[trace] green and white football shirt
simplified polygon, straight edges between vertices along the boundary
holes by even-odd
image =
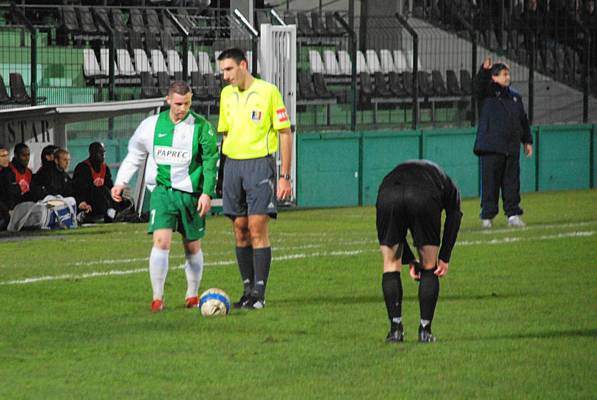
[[[205,118],[193,112],[189,112],[183,120],[175,124],[171,121],[168,110],[143,120],[129,142],[128,153],[119,170],[116,180],[116,184],[128,184],[135,172],[142,164],[145,157],[149,155],[146,170],[146,181],[149,187],[156,184],[189,193],[203,193],[213,197],[216,183],[216,165],[218,158],[217,142],[214,129]]]

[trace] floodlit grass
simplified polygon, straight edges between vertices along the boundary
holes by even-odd
[[[415,341],[418,318],[417,286],[403,273],[406,342],[394,346],[383,343],[388,327],[381,291],[381,258],[377,249],[373,208],[320,209],[285,212],[271,226],[274,257],[265,311],[233,311],[228,317],[208,319],[182,307],[185,287],[180,239],[174,244],[166,290],[166,310],[154,315],[149,310],[151,291],[146,267],[150,244],[145,225],[102,225],[70,231],[25,234],[17,240],[2,235],[0,246],[0,398],[86,398],[232,398],[302,399],[473,398],[594,398],[597,388],[594,369],[597,364],[597,191],[582,191],[523,195],[527,229],[509,229],[501,215],[490,232],[479,229],[478,200],[465,200],[463,224],[447,277],[442,279],[440,298],[433,327],[439,342],[423,346]],[[222,217],[209,218],[204,250],[207,264],[201,288],[221,287],[236,301],[242,285],[236,268],[230,222]]]

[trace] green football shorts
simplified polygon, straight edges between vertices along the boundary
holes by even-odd
[[[168,188],[161,185],[157,185],[151,194],[150,205],[150,218],[149,222],[148,233],[152,233],[156,230],[161,229],[169,229],[180,232],[187,241],[192,241],[201,239],[205,233],[205,218],[201,218],[197,209],[198,197],[192,194]]]

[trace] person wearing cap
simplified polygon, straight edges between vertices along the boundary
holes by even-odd
[[[495,217],[498,213],[499,196],[501,191],[504,211],[507,217],[507,224],[514,227],[525,227],[522,217],[523,210],[520,206],[520,167],[519,163],[521,142],[527,157],[531,157],[533,152],[531,131],[521,95],[510,87],[511,79],[509,66],[504,63],[492,63],[491,58],[487,57],[482,64],[476,80],[476,93],[479,109],[479,117],[474,152],[480,158],[481,192],[481,209],[480,216],[483,228],[491,228]]]

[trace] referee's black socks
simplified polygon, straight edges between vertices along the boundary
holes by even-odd
[[[242,281],[243,281],[244,291],[243,295],[248,296],[253,288],[254,270],[254,262],[253,247],[236,247],[236,255]]]
[[[389,319],[391,323],[392,330],[395,330],[401,322],[401,308],[403,296],[403,290],[399,271],[393,272],[385,272],[382,276],[382,288],[386,307]]]
[[[252,294],[252,296],[258,299],[264,299],[265,295],[265,291],[269,274],[272,255],[270,246],[265,248],[261,248],[253,249],[254,280],[254,284]]]
[[[434,273],[435,269],[427,270],[422,269],[421,271],[418,295],[419,299],[421,324],[424,327],[431,324],[438,298],[439,292],[439,278]]]

